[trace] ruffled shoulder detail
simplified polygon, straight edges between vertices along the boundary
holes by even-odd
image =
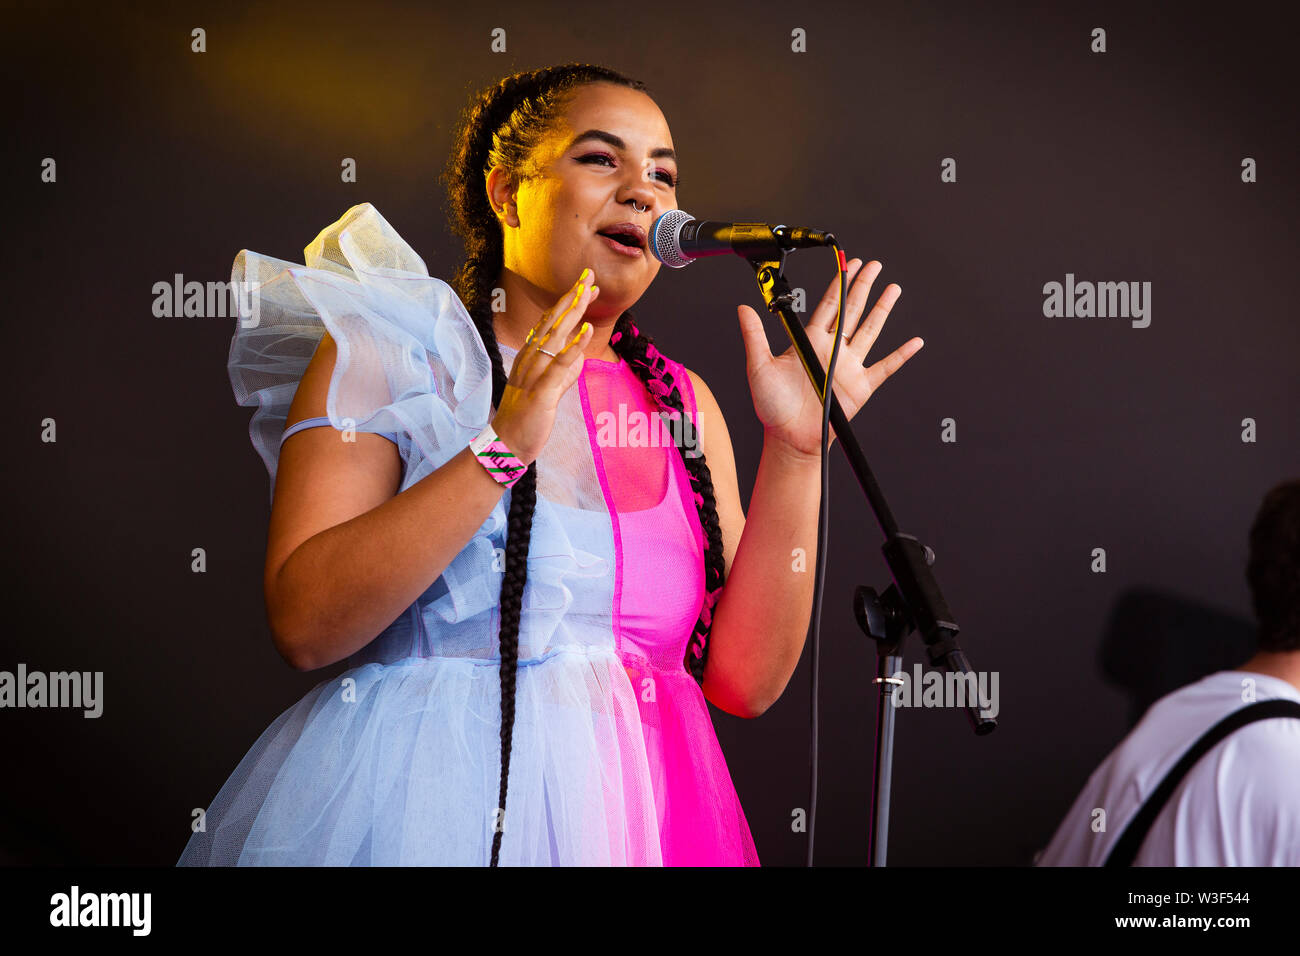
[[[403,490],[431,473],[467,446],[491,418],[491,362],[466,307],[447,283],[429,275],[425,263],[370,203],[354,206],[307,245],[302,266],[244,249],[235,259],[231,277],[251,308],[238,318],[228,358],[228,372],[238,404],[257,407],[250,424],[250,438],[269,471],[273,495],[281,437],[296,389],[325,331],[337,344],[337,360],[327,396],[326,411],[332,425],[341,430],[396,433],[405,465]]]

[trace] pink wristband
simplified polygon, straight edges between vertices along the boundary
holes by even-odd
[[[525,473],[527,466],[513,454],[496,433],[490,422],[469,445],[480,463],[497,482],[511,488]]]

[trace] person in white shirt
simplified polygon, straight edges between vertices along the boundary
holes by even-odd
[[[1250,555],[1246,573],[1258,626],[1258,652],[1236,670],[1217,672],[1161,698],[1094,772],[1035,863],[1040,866],[1136,865],[1141,866],[1300,866],[1300,479],[1275,486],[1264,498],[1250,531]],[[1206,738],[1201,756],[1188,753],[1223,718],[1264,701],[1292,701],[1253,709],[1271,714],[1230,730],[1220,739]],[[1191,762],[1190,769],[1158,790],[1176,765]]]

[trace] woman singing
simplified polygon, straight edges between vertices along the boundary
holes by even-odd
[[[678,166],[666,120],[641,83],[601,67],[574,64],[510,76],[481,94],[463,114],[446,174],[450,214],[468,254],[450,285],[429,275],[422,261],[371,205],[356,205],[306,249],[306,267],[242,251],[234,275],[255,290],[255,307],[235,332],[229,370],[240,403],[257,406],[250,433],[272,476],[272,508],[264,577],[268,617],[278,651],[299,671],[347,660],[346,672],[317,686],[270,725],[222,787],[183,852],[180,865],[758,865],[758,856],[705,704],[754,718],[782,693],[800,656],[811,610],[820,481],[821,404],[794,350],[772,357],[758,314],[739,307],[751,393],[766,436],[747,521],[741,507],[732,449],[719,404],[698,376],[661,354],[630,311],[659,272],[645,236],[660,213],[677,207]],[[921,346],[917,338],[868,369],[862,363],[901,290],[891,285],[859,328],[858,320],[880,266],[852,260],[835,391],[847,417]],[[806,326],[824,364],[829,361],[839,289],[838,274]]]

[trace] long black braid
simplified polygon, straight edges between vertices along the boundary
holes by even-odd
[[[565,110],[578,86],[605,81],[645,92],[645,84],[604,67],[574,63],[511,75],[474,96],[458,120],[452,152],[442,178],[447,190],[447,214],[453,229],[465,241],[466,259],[450,283],[473,319],[493,366],[493,409],[499,407],[508,380],[494,327],[490,301],[504,264],[502,231],[488,199],[485,176],[497,164],[517,177],[527,173],[534,149]],[[688,471],[706,540],[706,598],[683,664],[699,683],[703,681],[712,611],[725,577],[722,539],[711,477],[691,421],[685,416],[681,393],[650,338],[637,328],[630,310],[619,317],[610,345],[636,372],[668,417],[681,418],[680,427],[670,429]],[[536,493],[536,465],[534,461],[512,488],[507,528],[506,557],[500,600],[501,770],[490,865],[498,865],[507,793],[514,718],[519,626]]]

